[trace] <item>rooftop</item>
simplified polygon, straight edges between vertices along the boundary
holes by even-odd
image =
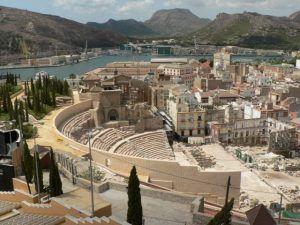
[[[188,59],[186,58],[152,58],[151,61],[151,63],[188,63]]]

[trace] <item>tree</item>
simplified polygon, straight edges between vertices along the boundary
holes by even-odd
[[[13,106],[9,93],[7,93],[7,108],[10,120],[13,120],[14,116],[14,111]]]
[[[69,85],[67,81],[65,80],[64,79],[63,86],[63,94],[67,96],[69,95]]]
[[[128,205],[127,218],[127,222],[133,225],[142,225],[143,217],[142,207],[141,200],[140,189],[139,184],[140,186],[139,178],[138,178],[135,166],[134,165],[131,171],[128,183]]]
[[[28,122],[29,122],[29,116],[28,107],[28,103],[26,100],[25,105],[25,121]]]
[[[208,225],[230,225],[231,223],[231,211],[233,207],[234,203],[234,198],[231,198],[231,200],[223,206],[223,207],[220,212],[217,213],[214,218],[210,221]]]
[[[51,156],[50,162],[50,166],[49,183],[49,192],[51,197],[55,197],[60,195],[63,194],[61,178],[59,173],[57,164],[55,160],[55,157],[52,149],[50,152],[50,158]]]
[[[39,157],[39,153],[37,152],[35,152],[34,157],[34,180],[35,188],[38,193],[38,191],[42,192],[44,188],[43,181],[43,173],[41,163]],[[37,181],[37,173],[38,175],[38,179],[39,183]],[[39,186],[37,185],[39,184]],[[39,189],[37,188],[39,187]]]
[[[199,59],[200,64],[201,63],[204,63],[208,61],[206,60],[208,59],[203,58]]]
[[[34,166],[33,161],[33,157],[30,153],[30,151],[27,143],[25,139],[24,143],[24,147],[23,145],[24,151],[24,169],[26,181],[29,183],[32,183]]]
[[[56,107],[56,98],[55,91],[52,91],[52,106],[55,107]]]

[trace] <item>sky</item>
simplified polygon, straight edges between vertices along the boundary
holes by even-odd
[[[200,17],[214,19],[217,14],[221,12],[232,13],[240,13],[246,11],[279,16],[287,16],[292,13],[300,10],[300,0],[0,0],[0,5],[5,6],[18,8],[48,14],[56,15],[84,23],[91,21],[96,22],[104,22],[111,18],[118,20],[131,18],[140,21],[144,21],[150,18],[153,13],[160,9],[183,8],[190,9],[192,12]]]

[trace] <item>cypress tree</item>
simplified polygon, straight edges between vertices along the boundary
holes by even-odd
[[[25,85],[24,83],[25,88],[24,92],[27,97],[28,93],[28,88],[27,81],[25,81]]]
[[[25,139],[24,143],[24,147],[23,145],[24,151],[24,168],[26,181],[29,183],[32,183],[34,168],[33,160],[33,156],[31,156],[30,151],[27,143]]]
[[[49,183],[49,192],[51,197],[55,197],[60,195],[63,194],[61,178],[59,173],[57,164],[55,160],[55,157],[52,149],[50,152],[50,158],[51,156],[50,162],[50,166]]]
[[[5,89],[5,85],[2,89],[2,99],[3,103],[2,101],[3,106],[3,110],[4,112],[8,112],[7,97],[7,95]]]
[[[20,117],[21,121],[19,122],[24,123],[22,122],[26,121],[26,117],[24,109],[24,105],[23,101],[19,101],[19,111],[17,117],[18,118],[19,118],[18,115],[20,115]]]
[[[31,85],[31,88],[30,88],[33,93],[34,93],[35,89],[34,83],[32,77],[30,81]]]
[[[234,203],[234,198],[232,198],[229,202],[224,205],[220,212],[217,213],[214,218],[210,221],[208,225],[230,225],[231,223],[231,211],[233,207]]]
[[[52,106],[55,107],[56,107],[56,98],[55,91],[52,91]]]
[[[29,115],[28,108],[28,104],[29,103],[25,102],[25,121],[28,122],[29,122]]]
[[[14,105],[14,113],[13,117],[18,123],[18,119],[19,107],[19,103],[17,99],[18,98],[15,98]]]
[[[67,81],[65,80],[64,79],[63,86],[63,94],[67,96],[69,95],[69,86]]]
[[[14,75],[14,85],[17,86],[17,75]]]
[[[43,182],[43,173],[41,163],[39,157],[39,153],[37,152],[35,152],[34,157],[34,181],[36,192],[38,192],[37,174],[38,173],[38,177],[39,183],[40,192],[43,192],[44,187]],[[36,166],[37,164],[37,168]],[[38,172],[36,172],[37,170]]]
[[[14,111],[11,99],[9,95],[9,93],[7,93],[7,109],[9,116],[10,120],[13,120],[14,116]]]
[[[127,218],[127,222],[133,225],[142,225],[143,217],[143,216],[140,191],[139,185],[140,183],[137,174],[135,166],[133,166],[133,167],[130,174],[128,185],[128,205]]]

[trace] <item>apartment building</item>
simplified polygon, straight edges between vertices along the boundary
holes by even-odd
[[[289,114],[288,109],[278,105],[274,105],[274,103],[269,101],[268,102],[264,102],[258,105],[255,105],[251,103],[246,103],[244,109],[244,118],[247,119],[255,119],[262,118],[266,119],[267,118],[271,118],[276,120],[288,122],[289,120]]]
[[[200,106],[198,101],[194,93],[186,90],[185,91],[179,90],[182,88],[174,88],[170,93],[168,101],[168,114],[172,119],[174,127],[176,133],[182,136],[205,136],[206,116],[206,110]]]
[[[240,96],[236,94],[230,92],[230,91],[219,89],[215,89],[217,90],[213,90],[204,92],[196,91],[197,92],[201,103],[208,103],[209,101],[209,97],[215,97],[219,99],[219,103],[217,104],[225,105],[231,102],[235,102]]]
[[[297,141],[296,131],[295,127],[283,122],[270,118],[263,118],[257,119],[238,119],[233,121],[229,123],[227,122],[223,123],[213,122],[211,124],[211,135],[215,141],[219,141],[224,144],[243,145],[247,146],[262,145],[268,145],[269,151],[289,157],[295,156]]]
[[[249,66],[245,63],[238,63],[236,64],[232,64],[227,66],[227,70],[229,71],[232,81],[236,84],[237,83],[239,84],[244,83],[246,75],[248,75],[249,71]]]
[[[267,65],[263,66],[263,72],[265,76],[271,77],[277,80],[282,80],[288,75],[293,74],[294,70],[294,65],[286,64],[282,64],[280,65]]]
[[[220,51],[222,52],[218,52],[214,54],[214,70],[216,70],[218,68],[225,70],[231,63],[232,61],[232,53],[228,53],[224,50]]]
[[[174,63],[172,64],[167,64],[163,66],[163,70],[165,75],[176,76],[180,76],[188,74],[191,74],[193,71],[193,67],[187,64],[178,64]]]
[[[159,110],[167,111],[167,102],[169,98],[170,92],[173,88],[180,86],[176,84],[166,84],[164,85],[158,85],[152,86],[150,87],[151,91],[151,106],[153,106],[157,108]]]

